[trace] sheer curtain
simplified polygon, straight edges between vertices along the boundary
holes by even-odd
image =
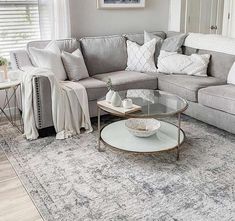
[[[44,39],[60,39],[67,38],[71,37],[71,32],[70,15],[69,0],[38,0],[39,4],[39,16],[40,26],[41,38]]]

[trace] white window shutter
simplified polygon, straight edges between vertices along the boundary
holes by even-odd
[[[38,0],[20,0],[16,1],[10,0],[0,0],[0,56],[5,56],[3,57],[9,58],[9,52],[13,50],[25,48],[28,41],[41,39],[40,38],[39,15],[38,4]]]

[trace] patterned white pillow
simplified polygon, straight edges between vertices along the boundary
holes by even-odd
[[[158,72],[169,74],[184,74],[196,76],[202,76],[206,77],[207,76],[207,72],[208,66],[210,59],[210,55],[208,54],[198,55],[200,54],[193,54],[190,56],[179,54],[176,52],[169,52],[162,50],[161,51],[158,60]]]
[[[130,71],[147,72],[156,72],[157,70],[155,65],[154,58],[155,48],[157,40],[155,39],[154,39],[150,41],[141,46],[134,42],[127,40],[127,49],[128,57],[127,66],[126,70]]]

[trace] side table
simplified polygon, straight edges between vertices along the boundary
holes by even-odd
[[[0,106],[0,120],[2,116],[5,116],[8,121],[22,133],[24,132],[23,121],[22,117],[17,118],[17,116],[19,112],[18,111],[22,105],[21,90],[21,81],[17,80],[16,81],[12,81],[0,82],[0,90],[1,96],[3,99],[3,105]],[[18,91],[19,93],[20,98],[19,99],[17,95]]]

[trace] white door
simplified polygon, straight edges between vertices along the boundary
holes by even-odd
[[[221,34],[222,32],[223,15],[224,5],[224,0],[187,0],[186,3],[186,17],[185,28],[186,32],[196,32],[208,34]]]

